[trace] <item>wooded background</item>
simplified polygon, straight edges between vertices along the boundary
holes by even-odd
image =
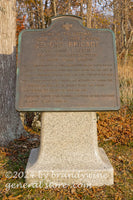
[[[63,15],[74,15],[81,16],[83,20],[83,25],[89,28],[106,28],[111,29],[114,31],[116,38],[116,43],[118,56],[121,61],[121,64],[126,63],[128,59],[129,54],[133,54],[133,49],[132,45],[133,39],[133,0],[71,0],[73,1],[67,0],[17,0],[17,34],[20,30],[25,29],[36,29],[47,28],[50,23],[50,19],[52,16]]]

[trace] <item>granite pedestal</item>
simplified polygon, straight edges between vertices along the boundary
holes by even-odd
[[[26,181],[29,185],[31,183],[44,182],[50,186],[69,185],[78,184],[86,186],[93,186],[112,185],[114,181],[113,168],[104,151],[102,148],[98,148],[97,135],[96,112],[42,112],[42,122],[41,135],[40,148],[33,149],[31,152],[26,169]]]

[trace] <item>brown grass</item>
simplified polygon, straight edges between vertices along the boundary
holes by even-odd
[[[133,101],[133,62],[129,61],[131,62],[128,62],[128,64],[121,66],[122,65],[118,65],[118,72],[119,78],[120,92],[121,102],[124,104],[130,105]]]

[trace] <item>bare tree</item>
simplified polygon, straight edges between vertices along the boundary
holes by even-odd
[[[83,0],[80,0],[80,16],[83,17]]]
[[[40,0],[41,12],[42,27],[44,29],[45,28],[44,19],[44,15],[43,4],[43,0]]]
[[[19,115],[15,108],[15,98],[16,76],[16,25],[16,0],[9,1],[1,0],[0,3],[0,145],[4,146],[8,144],[8,142],[19,137],[24,131]]]
[[[87,27],[90,28],[91,28],[91,24],[92,10],[92,0],[87,0]]]
[[[68,3],[68,14],[71,14],[71,1],[69,0]]]
[[[54,13],[55,17],[57,14],[56,9],[57,9],[56,2],[57,4],[56,0],[53,0],[54,9]]]

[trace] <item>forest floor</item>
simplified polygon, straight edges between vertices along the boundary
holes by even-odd
[[[0,148],[0,199],[5,200],[15,200],[19,199],[32,200],[87,200],[91,199],[102,200],[110,199],[108,200],[132,200],[133,198],[133,157],[133,139],[132,141],[133,133],[133,106],[131,103],[130,107],[124,106],[118,111],[112,112],[101,112],[97,113],[98,119],[98,137],[99,147],[103,147],[114,169],[114,184],[110,186],[92,187],[87,188],[83,187],[79,188],[69,186],[65,188],[36,188],[36,186],[30,187],[28,188],[25,183],[24,174],[26,166],[29,156],[31,149],[39,146],[40,132],[33,131],[31,128],[25,127],[26,131],[30,134],[26,137],[22,137],[10,143],[8,147],[4,148]]]

